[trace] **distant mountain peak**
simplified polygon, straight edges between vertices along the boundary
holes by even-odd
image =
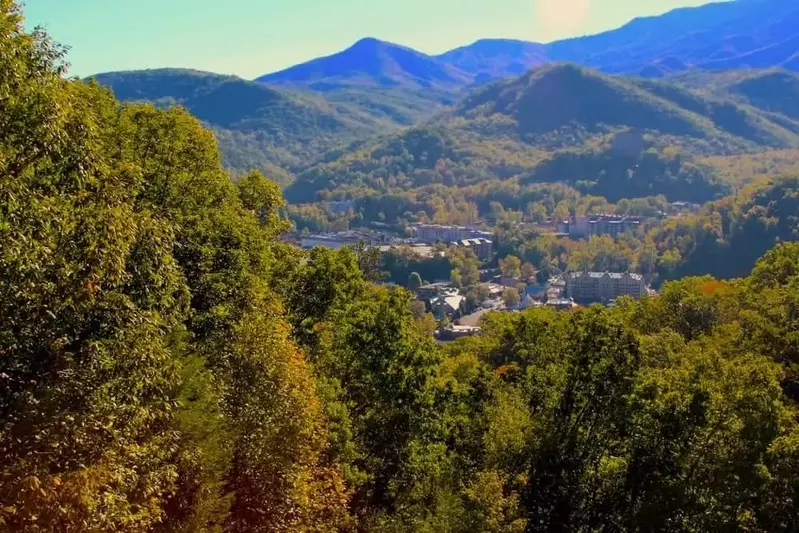
[[[374,37],[365,37],[356,41],[352,46],[348,48],[350,50],[358,48],[363,48],[381,46],[400,46]]]
[[[497,79],[517,76],[543,64],[564,61],[572,62],[612,74],[631,74],[646,77],[663,77],[693,69],[708,70],[779,67],[799,71],[799,36],[795,33],[799,23],[799,3],[795,0],[738,0],[714,2],[697,7],[679,8],[660,15],[637,17],[619,28],[594,35],[577,37],[545,44],[509,38],[484,38],[434,57],[375,37],[365,37],[341,52],[259,78],[263,82],[325,90],[351,85],[387,87],[461,89]]]
[[[278,85],[303,86],[323,91],[336,88],[343,85],[355,85],[385,87],[426,88],[447,88],[463,86],[471,81],[470,77],[452,66],[435,58],[403,46],[377,39],[373,37],[368,37],[359,40],[347,49],[329,56],[320,58],[277,72],[260,77],[256,81]]]

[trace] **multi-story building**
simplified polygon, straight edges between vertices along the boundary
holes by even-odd
[[[494,250],[493,241],[485,238],[476,238],[472,239],[466,239],[451,243],[454,246],[463,247],[471,249],[480,260],[485,261],[490,261],[493,257]]]
[[[616,238],[628,231],[633,231],[642,224],[640,217],[636,217],[608,214],[595,215],[575,217],[559,224],[558,231],[562,233],[568,233],[569,237],[573,239],[577,239],[588,238],[592,236],[602,236],[607,235]]]
[[[434,244],[440,242],[448,243],[470,239],[491,237],[490,233],[484,232],[474,229],[458,226],[428,225],[418,225],[412,227],[415,238],[425,243]]]
[[[610,215],[603,215],[589,221],[589,234],[592,236],[599,236],[608,235],[615,239],[622,235],[628,231],[634,231],[641,223],[641,219],[637,217],[633,217]]]
[[[585,303],[608,302],[622,296],[629,296],[638,298],[646,294],[647,288],[643,276],[631,273],[589,272],[573,272],[566,275],[566,293],[568,297],[578,302]]]

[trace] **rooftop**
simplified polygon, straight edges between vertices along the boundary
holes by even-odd
[[[588,276],[595,279],[600,279],[606,277],[613,279],[621,279],[627,276],[637,281],[643,280],[643,276],[639,274],[626,272],[627,273],[605,272],[572,272],[567,274],[569,278],[574,279],[585,276]]]
[[[452,332],[457,333],[478,333],[482,330],[478,327],[462,325],[452,325],[445,329]]]

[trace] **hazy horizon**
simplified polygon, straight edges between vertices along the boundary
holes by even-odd
[[[433,55],[486,38],[511,39],[546,42],[611,30],[636,17],[658,15],[675,8],[707,4],[702,0],[651,0],[645,5],[619,0],[495,0],[489,3],[478,0],[405,0],[348,0],[345,5],[315,0],[231,0],[224,5],[206,0],[171,0],[168,12],[155,0],[110,3],[105,0],[28,0],[24,10],[27,27],[43,26],[55,40],[70,47],[71,75],[86,76],[102,72],[170,67],[195,69],[252,78],[345,49],[361,38],[371,37],[403,45]]]

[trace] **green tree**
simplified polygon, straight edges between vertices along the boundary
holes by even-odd
[[[155,213],[136,208],[135,201],[144,188],[136,165],[112,155],[118,151],[112,127],[119,111],[110,93],[91,86],[61,80],[63,52],[41,32],[26,34],[18,6],[6,0],[0,3],[0,75],[6,80],[0,88],[0,222],[0,353],[0,389],[0,448],[4,457],[0,471],[0,524],[11,530],[142,531],[164,519],[163,499],[175,488],[176,472],[173,461],[179,443],[170,426],[178,377],[168,333],[178,329],[188,307],[188,291],[172,252],[176,244],[175,227]]]
[[[414,294],[423,284],[422,279],[418,272],[413,272],[409,277],[407,286],[409,290]]]
[[[430,412],[432,397],[429,390],[440,359],[432,339],[421,332],[410,315],[408,292],[371,288],[369,296],[355,301],[336,319],[328,347],[328,356],[319,363],[319,371],[343,383],[346,403],[353,406],[351,413],[354,438],[359,454],[352,467],[367,474],[366,480],[356,488],[354,505],[362,511],[390,508],[392,502],[411,487],[395,484],[409,455],[411,442],[423,426],[425,414]]]
[[[424,318],[426,314],[426,308],[424,302],[419,300],[412,300],[410,303],[411,312],[414,317],[418,319]]]
[[[506,288],[503,292],[502,297],[503,301],[508,308],[513,309],[518,308],[521,301],[520,295],[518,290],[511,288]]]
[[[521,268],[522,264],[520,259],[512,254],[499,261],[500,270],[503,276],[511,278],[519,278],[521,275]]]
[[[462,274],[459,269],[453,269],[451,273],[450,278],[451,282],[457,287],[464,287],[464,279]]]

